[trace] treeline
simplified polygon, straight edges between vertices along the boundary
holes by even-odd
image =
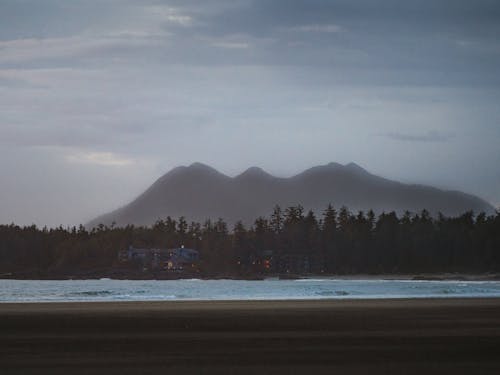
[[[417,214],[406,213],[399,217],[393,211],[376,216],[372,211],[353,214],[344,207],[337,210],[329,205],[319,218],[312,211],[306,212],[300,205],[283,209],[277,205],[269,218],[260,217],[248,229],[240,222],[230,229],[222,219],[202,223],[188,223],[184,218],[160,220],[150,227],[138,226],[115,227],[101,225],[90,230],[83,227],[41,229],[34,226],[0,225],[0,273],[18,275],[23,273],[43,277],[54,275],[60,276],[99,271],[104,275],[126,267],[118,261],[118,252],[130,246],[141,247],[174,248],[182,245],[199,251],[201,259],[200,268],[204,276],[242,276],[258,274],[305,273],[348,274],[463,272],[468,273],[500,272],[500,213],[490,216],[469,212],[457,217],[432,216],[425,210]]]

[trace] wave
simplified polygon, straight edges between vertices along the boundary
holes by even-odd
[[[441,292],[443,294],[453,294],[458,293],[460,292],[453,289],[447,288],[449,289],[442,289]]]
[[[54,281],[24,281],[0,280],[0,302],[54,301],[87,301],[138,300],[228,300],[241,299],[248,300],[271,299],[297,299],[386,298],[479,297],[500,297],[500,281],[477,282],[425,281],[412,281],[334,280],[317,277],[309,279],[284,281],[274,279],[266,282],[254,281],[214,280],[210,281],[196,280],[160,280],[156,281],[144,280],[125,281],[121,280],[100,281],[94,280]]]
[[[114,293],[112,291],[106,290],[102,290],[98,291],[86,291],[74,292],[66,293],[65,296],[106,296],[111,295]]]
[[[316,295],[323,296],[345,296],[350,294],[349,292],[342,290],[338,290],[336,291],[320,291],[315,293]]]

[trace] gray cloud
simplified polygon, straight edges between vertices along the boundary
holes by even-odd
[[[500,110],[500,6],[494,1],[439,0],[426,2],[326,0],[225,0],[221,1],[169,0],[115,0],[93,1],[37,0],[5,0],[0,3],[0,155],[0,195],[10,199],[0,201],[0,222],[77,223],[124,203],[169,168],[199,160],[234,175],[250,165],[259,165],[277,175],[291,175],[312,165],[335,161],[343,163],[354,161],[377,174],[407,181],[429,183],[476,193],[494,202],[500,202],[497,166],[500,161],[498,146]],[[84,207],[74,204],[70,213],[58,196],[68,201],[85,201]],[[40,184],[40,172],[50,180]],[[467,165],[467,179],[461,177]]]
[[[390,139],[398,141],[419,142],[446,142],[450,140],[453,136],[443,134],[439,132],[435,131],[429,131],[424,134],[408,134],[396,132],[392,132],[382,135]]]
[[[90,2],[77,2],[65,7],[59,1],[46,2],[50,12],[42,11],[32,17],[36,20],[44,19],[44,25],[54,23],[53,32],[44,34],[45,26],[27,22],[20,25],[7,22],[0,30],[8,35],[10,30],[29,29],[21,40],[6,42],[32,48],[5,48],[0,63],[7,67],[65,64],[71,66],[86,64],[94,65],[124,60],[144,64],[155,61],[167,64],[228,65],[243,64],[282,66],[316,66],[329,72],[333,69],[348,71],[342,78],[349,83],[390,84],[497,85],[499,81],[500,47],[498,43],[500,7],[490,1],[467,2],[453,1],[422,2],[407,4],[388,0],[375,4],[369,1],[247,1],[233,2],[212,2],[208,5],[197,2],[120,2],[119,8],[114,1],[99,2],[99,17],[93,17],[97,7]],[[65,27],[66,21],[76,14],[91,21],[83,25],[82,21],[71,23],[72,28]],[[16,4],[10,12],[21,13]],[[38,0],[32,4],[35,9],[41,5]],[[7,15],[10,8],[4,4]]]

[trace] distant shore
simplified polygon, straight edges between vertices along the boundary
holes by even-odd
[[[0,372],[7,374],[146,374],[165,373],[169,371],[185,374],[288,374],[292,373],[329,374],[500,374],[500,299],[422,299],[416,300],[270,301],[72,303],[0,304],[0,358]]]
[[[212,275],[196,273],[176,273],[160,272],[154,273],[150,272],[146,273],[138,272],[113,272],[97,271],[95,272],[89,272],[61,274],[57,273],[17,272],[8,272],[0,273],[0,279],[33,280],[91,280],[102,279],[127,280],[175,280],[188,279],[217,280],[221,279],[244,280],[262,280],[271,278],[286,279],[304,279],[323,278],[347,280],[400,280],[445,281],[500,281],[500,274],[496,273],[473,274],[461,273],[430,273],[408,274],[253,274],[245,275],[223,274],[216,274]]]

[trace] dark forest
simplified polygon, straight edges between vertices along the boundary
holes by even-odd
[[[160,274],[139,268],[134,264],[121,264],[118,259],[119,252],[131,246],[142,247],[173,248],[183,246],[198,250],[200,255],[199,277],[255,277],[286,274],[322,274],[326,275],[371,274],[472,273],[495,273],[500,271],[500,212],[490,216],[468,212],[456,217],[432,216],[425,210],[417,214],[406,213],[400,216],[393,212],[383,213],[377,217],[372,211],[354,214],[344,207],[337,210],[330,205],[318,218],[312,211],[306,212],[301,205],[282,209],[277,205],[269,218],[260,217],[248,228],[239,222],[231,229],[222,219],[200,223],[188,223],[184,218],[159,220],[151,227],[134,226],[118,227],[101,225],[89,230],[83,226],[68,228],[38,228],[34,225],[22,227],[13,224],[0,226],[0,272],[2,277],[35,278],[103,277],[132,278],[173,278],[194,276],[180,273],[174,275]]]

